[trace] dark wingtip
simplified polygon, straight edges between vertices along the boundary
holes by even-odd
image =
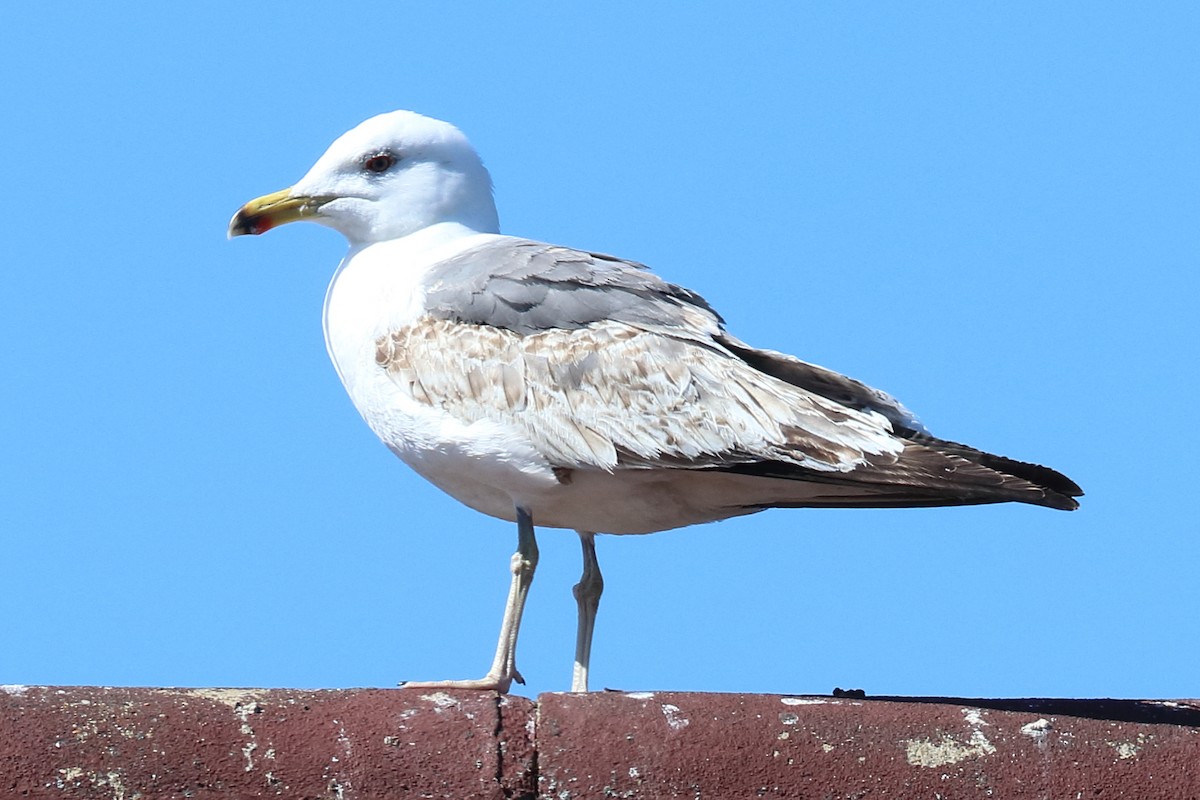
[[[910,433],[907,438],[911,441],[947,454],[955,455],[999,473],[1017,478],[1041,490],[1040,499],[1023,501],[1051,508],[1070,511],[1079,508],[1080,504],[1075,498],[1085,495],[1080,486],[1061,472],[1039,464],[1017,460],[979,450],[970,446],[922,433]]]
[[[1074,497],[1068,496],[1051,491],[1044,492],[1044,502],[1038,503],[1038,505],[1058,510],[1071,511],[1077,510],[1081,505]],[[1082,492],[1078,493],[1081,497]]]

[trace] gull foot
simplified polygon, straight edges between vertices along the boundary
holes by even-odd
[[[495,675],[489,674],[479,679],[467,680],[417,681],[404,681],[399,684],[403,689],[460,689],[490,691],[494,691],[507,694],[514,679],[518,683],[524,685],[525,681],[521,675],[514,670],[510,675]]]

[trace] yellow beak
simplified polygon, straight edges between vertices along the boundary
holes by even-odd
[[[290,188],[257,198],[245,204],[231,219],[227,233],[230,238],[250,234],[257,235],[284,224],[317,216],[320,206],[332,198],[300,196],[292,196]]]

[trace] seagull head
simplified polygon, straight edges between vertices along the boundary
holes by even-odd
[[[408,111],[395,111],[371,118],[339,137],[294,186],[250,201],[235,214],[229,225],[229,236],[260,234],[285,223],[308,219],[328,226],[344,234],[353,246],[400,238],[439,223],[456,222],[478,232],[493,233],[499,230],[490,176],[468,139],[453,125]]]

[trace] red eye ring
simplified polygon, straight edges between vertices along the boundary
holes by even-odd
[[[363,162],[363,167],[366,171],[378,174],[386,171],[392,167],[396,162],[396,158],[391,152],[381,152],[368,157]]]

